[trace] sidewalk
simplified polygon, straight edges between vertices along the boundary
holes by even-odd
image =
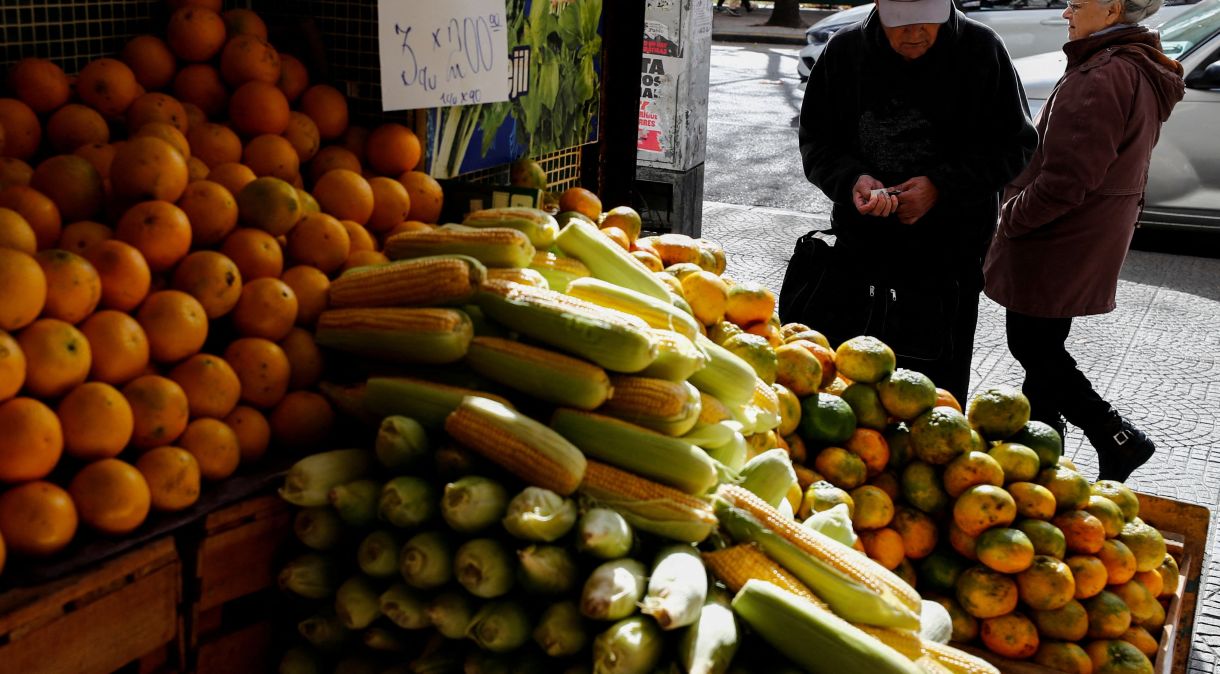
[[[833,9],[801,7],[801,17],[806,26],[798,28],[790,28],[765,25],[771,15],[771,8],[769,3],[763,6],[755,6],[753,12],[746,12],[744,8],[738,8],[740,16],[733,17],[726,12],[713,12],[713,40],[722,41],[788,44],[806,45],[805,29],[822,18],[839,10]]]

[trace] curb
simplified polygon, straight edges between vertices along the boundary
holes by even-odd
[[[713,31],[712,36],[713,41],[730,42],[742,42],[783,44],[804,45],[806,42],[803,36],[797,37],[792,37],[783,35],[763,34],[759,33],[721,32],[717,32]]]

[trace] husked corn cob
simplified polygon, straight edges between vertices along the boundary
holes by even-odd
[[[697,348],[691,340],[672,330],[651,328],[649,332],[658,346],[658,354],[655,360],[646,368],[638,373],[642,376],[651,377],[673,381],[684,381],[707,364],[707,356]]]
[[[668,290],[642,263],[603,234],[594,225],[574,219],[561,229],[555,243],[564,254],[578,259],[587,265],[595,277],[650,296],[667,303],[672,302]]]
[[[716,527],[717,520],[707,501],[597,461],[588,460],[580,491],[601,504],[618,511],[633,527],[667,538],[694,543],[702,542]]]
[[[690,381],[699,389],[713,395],[730,407],[743,405],[750,402],[755,393],[755,382],[758,378],[751,366],[739,357],[702,335],[698,335],[695,341],[696,346],[704,351],[709,359],[707,366],[691,374]]]
[[[551,427],[578,447],[588,456],[671,486],[690,494],[701,494],[715,486],[718,480],[715,464],[702,449],[682,439],[669,437],[615,418],[587,412],[561,408],[552,416]]]
[[[485,228],[489,227],[510,228],[518,230],[527,235],[533,245],[537,248],[543,249],[553,244],[559,230],[557,220],[547,212],[537,208],[515,207],[498,207],[471,212],[463,220],[462,224],[467,226]]]
[[[931,656],[924,656],[916,661],[916,664],[922,674],[953,674],[952,670],[948,668]]]
[[[628,375],[617,375],[611,378],[613,393],[601,411],[607,414],[670,436],[680,436],[691,430],[698,420],[701,409],[700,392],[687,382],[673,382],[668,380]]]
[[[911,661],[916,661],[924,656],[923,643],[917,633],[911,630],[904,630],[864,625],[856,625],[856,627],[881,643],[895,650]]]
[[[393,260],[450,254],[466,255],[475,258],[488,267],[525,267],[529,265],[536,251],[528,236],[518,230],[509,228],[480,228],[446,225],[432,230],[403,232],[389,238],[385,244],[385,254]]]
[[[796,595],[807,599],[826,609],[824,604],[797,579],[780,565],[766,555],[753,543],[735,545],[724,549],[702,554],[705,566],[734,593],[740,590],[748,580],[754,579],[768,581]]]
[[[555,431],[509,407],[488,399],[471,396],[464,399],[445,421],[445,429],[454,439],[501,466],[529,484],[551,490],[562,495],[570,495],[580,485],[586,469],[586,460],[580,451]]]
[[[609,370],[621,372],[636,372],[643,369],[657,357],[657,347],[644,322],[632,316],[600,307],[556,292],[505,281],[486,281],[476,295],[476,302],[488,316],[508,328],[569,353],[583,357]]]
[[[564,293],[611,309],[615,309],[641,318],[653,328],[671,330],[693,340],[699,333],[699,325],[692,316],[666,301],[596,278],[589,277],[576,279],[570,283]]]
[[[550,402],[587,410],[592,410],[603,404],[611,394],[611,380],[604,369],[587,361],[512,340],[489,337],[475,337],[468,348],[465,362],[478,373],[492,380]]]
[[[590,276],[591,272],[583,262],[572,257],[560,256],[550,252],[539,251],[534,256],[528,268],[539,272],[548,281],[549,287],[560,292],[565,292],[572,281],[576,279]]]
[[[413,419],[426,427],[436,428],[441,426],[449,414],[454,411],[463,399],[468,396],[483,397],[511,407],[508,401],[496,395],[463,387],[445,384],[416,378],[400,377],[372,377],[365,384],[363,394],[363,406],[368,414],[380,418],[397,415]]]
[[[486,268],[476,259],[465,256],[432,256],[353,268],[330,283],[328,300],[330,308],[361,307],[430,306],[465,302],[472,297],[478,286],[486,277]]]
[[[700,423],[709,424],[718,423],[727,420],[731,420],[733,415],[729,407],[713,395],[705,391],[700,390],[701,406]]]
[[[473,336],[473,326],[468,316],[459,310],[434,308],[347,308],[323,311],[317,322],[315,340],[319,345],[400,363],[445,364],[462,359]]]
[[[549,289],[549,285],[545,277],[535,270],[523,267],[509,267],[507,268],[493,268],[488,270],[486,278],[489,279],[515,282],[524,285],[546,289]]]
[[[953,674],[1000,674],[999,670],[987,661],[948,645],[926,640],[922,644],[925,656],[934,660],[947,670]]]

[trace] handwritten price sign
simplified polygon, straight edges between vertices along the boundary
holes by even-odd
[[[420,2],[409,0],[378,0],[379,39],[383,111],[467,105],[508,100],[509,95],[505,0],[453,0]]]

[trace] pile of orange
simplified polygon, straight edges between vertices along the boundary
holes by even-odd
[[[26,58],[11,67],[0,105],[0,429],[0,550],[33,557],[53,554],[71,543],[80,523],[104,535],[122,535],[139,528],[151,511],[175,511],[194,505],[203,484],[223,479],[272,448],[300,449],[325,437],[334,416],[327,400],[312,390],[322,372],[322,355],[309,330],[326,304],[329,281],[348,267],[384,261],[380,243],[397,231],[433,226],[443,198],[437,182],[419,170],[421,143],[409,127],[391,123],[369,130],[350,124],[347,99],[336,87],[312,82],[302,61],[271,46],[264,20],[248,9],[222,10],[219,0],[174,0],[164,34],[134,37],[115,57],[93,60],[72,78],[50,59]]]

